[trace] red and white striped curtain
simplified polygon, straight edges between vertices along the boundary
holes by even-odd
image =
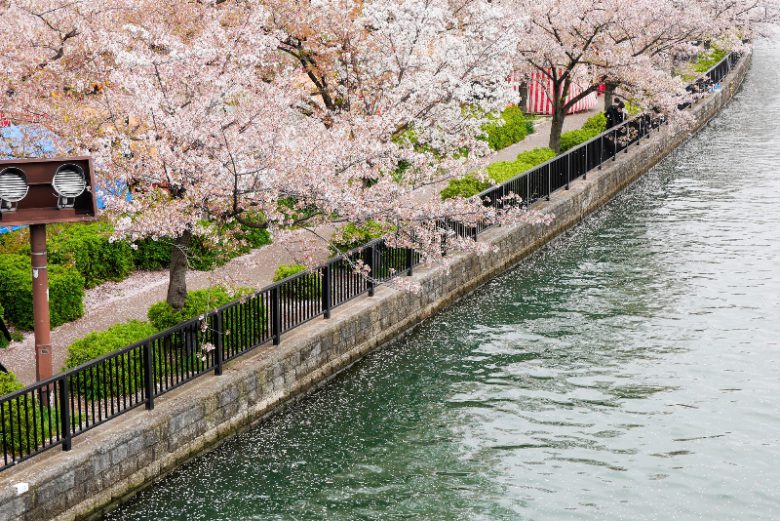
[[[539,72],[535,72],[528,75],[528,97],[526,105],[526,111],[530,113],[544,115],[552,115],[552,104],[551,95],[553,91],[552,80],[548,77]],[[567,113],[572,114],[591,110],[597,106],[598,102],[597,97],[597,93],[593,92],[581,99],[572,106]],[[582,92],[582,88],[575,84],[572,84],[566,101],[568,101]],[[510,80],[515,90],[519,92],[519,88],[521,81],[521,76],[513,77]]]

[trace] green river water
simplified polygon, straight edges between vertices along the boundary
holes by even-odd
[[[193,460],[106,516],[106,520],[594,520],[780,520],[780,88],[780,47],[764,44],[757,49],[751,75],[735,101],[705,129],[602,210],[536,254],[380,352],[371,355],[319,391],[256,428],[233,437],[214,451]]]

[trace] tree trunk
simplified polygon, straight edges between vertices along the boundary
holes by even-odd
[[[177,310],[182,309],[185,303],[185,299],[187,294],[186,277],[188,265],[187,258],[187,254],[192,238],[192,232],[186,231],[181,236],[176,238],[172,250],[170,267],[169,268],[169,284],[167,296],[167,301],[170,306]]]
[[[606,111],[612,104],[616,89],[617,89],[617,84],[611,83],[605,83],[604,102],[604,111]]]
[[[529,84],[528,81],[523,81],[519,87],[519,98],[520,109],[525,113],[528,109]]]
[[[553,114],[549,142],[549,148],[556,152],[556,154],[560,153],[561,143],[561,136],[563,132],[563,128],[566,114],[561,102],[558,102],[553,104]]]

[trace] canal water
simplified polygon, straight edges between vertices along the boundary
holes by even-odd
[[[109,520],[447,520],[777,520],[780,516],[780,93],[780,47],[765,44],[756,51],[752,74],[735,101],[708,127],[592,218],[385,350],[371,355],[321,390],[257,428],[233,437],[219,448],[192,461],[105,517]]]

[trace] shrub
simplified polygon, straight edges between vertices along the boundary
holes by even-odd
[[[242,296],[253,292],[253,288],[239,288],[235,293],[231,293],[223,286],[212,287],[188,292],[184,307],[180,310],[175,310],[165,301],[158,302],[151,306],[147,313],[147,317],[154,327],[161,331],[175,326],[180,323],[194,318],[231,302]]]
[[[119,281],[127,278],[134,268],[133,252],[129,244],[124,241],[111,241],[110,238],[113,233],[113,228],[107,221],[83,224],[73,224],[51,227],[47,244],[50,262],[57,264],[73,264],[85,279],[85,285],[88,289],[107,281]]]
[[[555,157],[556,155],[554,151],[546,147],[540,147],[522,153],[518,155],[516,160],[511,162],[499,162],[491,164],[487,168],[487,174],[495,183],[500,184],[529,170],[535,166]]]
[[[70,369],[133,344],[154,335],[157,331],[151,323],[133,320],[125,323],[115,324],[105,331],[93,332],[69,345],[64,367]],[[110,378],[100,378],[91,371],[81,372],[75,379],[75,387],[80,393],[91,399],[97,399],[134,393],[143,386],[143,365],[142,350],[137,349],[113,360]],[[158,362],[157,367],[163,365]]]
[[[198,271],[209,271],[215,268],[226,264],[232,257],[215,242],[209,238],[202,236],[194,236],[190,244],[190,250],[188,256],[189,267]]]
[[[0,234],[0,254],[29,254],[30,249],[29,230],[27,227],[7,233]]]
[[[520,153],[517,157],[517,161],[531,165],[532,167],[543,163],[555,157],[556,153],[548,147],[541,147]]]
[[[0,349],[3,348],[7,347],[8,343],[8,339],[1,332],[0,335]],[[4,309],[1,303],[0,304],[0,320],[4,320]]]
[[[500,150],[520,141],[521,141],[529,134],[533,133],[534,129],[532,121],[518,106],[511,106],[502,111],[500,117],[501,121],[484,125],[482,129],[485,133],[484,138],[492,150]]]
[[[450,180],[447,187],[443,189],[440,195],[443,200],[458,197],[468,198],[478,194],[491,186],[489,182],[480,180],[473,176],[468,175],[462,178]]]
[[[271,237],[269,231],[263,228],[254,228],[241,225],[242,232],[240,237],[249,245],[242,252],[247,252],[253,249],[262,247],[271,243]]]
[[[285,284],[282,288],[281,294],[288,297],[308,300],[321,297],[322,291],[321,277],[319,272],[311,272]],[[305,265],[299,264],[282,264],[276,270],[273,279],[274,282],[278,282],[302,272],[308,269]]]
[[[702,74],[708,71],[729,54],[729,51],[714,46],[710,51],[699,55],[694,66],[695,71]]]
[[[583,143],[598,135],[583,129],[566,132],[561,135],[561,153],[565,152]]]
[[[2,404],[0,416],[3,423],[2,435],[0,441],[5,454],[18,458],[29,454],[37,448],[42,446],[44,440],[49,440],[53,434],[59,431],[58,421],[60,417],[55,398],[45,393],[40,394],[28,392]],[[0,398],[24,388],[13,372],[4,373],[0,372]],[[55,402],[49,405],[41,403],[40,398],[47,399],[54,398]],[[79,418],[75,416],[72,420],[72,425],[78,424]],[[56,425],[52,430],[52,422]]]
[[[14,373],[9,371],[10,372],[0,372],[0,397],[2,397],[13,392],[24,388],[24,386],[18,379]]]
[[[239,288],[232,294],[222,286],[213,287],[189,292],[185,300],[185,307],[176,312],[166,301],[155,303],[148,311],[148,318],[157,329],[162,330],[170,328],[182,322],[201,316],[214,309],[254,293],[253,288]],[[256,300],[249,309],[244,308],[241,312],[233,312],[229,309],[223,314],[224,348],[228,352],[235,353],[246,349],[260,342],[267,327],[266,311],[261,301]],[[203,354],[199,351],[184,353],[177,361],[169,364],[180,368],[188,366],[199,367],[200,362],[198,358]],[[168,345],[169,357],[173,357],[177,349],[187,346],[179,338],[172,336]],[[210,327],[214,327],[213,321]]]
[[[45,439],[48,443],[53,433],[59,432],[59,411],[54,402],[49,408],[41,403],[38,397],[31,393],[25,393],[26,399],[21,397],[2,404],[3,434],[0,440],[5,454],[9,455],[13,454],[16,459],[30,454],[43,445]],[[71,417],[71,425],[77,424],[78,418]],[[56,426],[52,429],[52,423]]]
[[[306,265],[300,264],[282,264],[277,267],[274,274],[273,281],[278,282],[292,276],[304,271],[308,269]]]
[[[278,199],[278,203],[282,210],[293,219],[298,220],[307,218],[313,216],[319,211],[316,207],[310,206],[300,203],[296,197],[291,196]]]
[[[633,117],[638,115],[642,113],[642,109],[640,105],[631,101],[627,101],[625,105],[625,110],[629,116],[629,117]]]
[[[247,226],[236,223],[232,223],[223,227],[215,233],[220,236],[224,235],[237,227],[238,231],[234,232],[236,240],[227,247],[214,243],[206,238],[198,236],[193,238],[190,248],[189,256],[190,268],[201,271],[209,271],[226,263],[230,260],[254,249],[271,243],[270,233],[266,229]],[[135,267],[142,270],[163,270],[169,268],[173,243],[172,239],[163,237],[157,240],[149,238],[138,241],[133,255]]]
[[[133,253],[134,262],[136,269],[153,271],[167,269],[170,263],[172,248],[172,240],[164,237],[157,240],[147,238],[137,241]]]
[[[388,233],[393,232],[395,227],[375,221],[370,220],[362,224],[347,223],[333,235],[332,240],[331,250],[333,254],[342,253],[360,247],[372,240],[382,237]]]
[[[4,304],[9,321],[19,328],[25,330],[31,330],[34,324],[32,310],[32,274],[30,258],[19,255],[2,255],[0,259],[0,299]],[[83,314],[84,277],[72,266],[60,266],[51,264],[48,268],[51,326],[56,327],[67,322],[80,318]]]
[[[605,131],[607,123],[606,115],[602,111],[590,117],[580,129],[593,134],[594,137],[599,134]]]
[[[502,183],[530,169],[534,165],[519,161],[514,161],[510,162],[499,162],[489,165],[486,170],[489,178],[497,184]]]
[[[529,170],[538,165],[555,157],[555,153],[552,149],[545,147],[540,147],[519,154],[515,161],[493,163],[486,168],[487,175],[495,184],[500,184]],[[460,179],[451,180],[446,188],[440,193],[443,200],[455,197],[462,197],[467,198],[478,194],[491,186],[490,182],[478,180],[475,176],[466,176]]]

